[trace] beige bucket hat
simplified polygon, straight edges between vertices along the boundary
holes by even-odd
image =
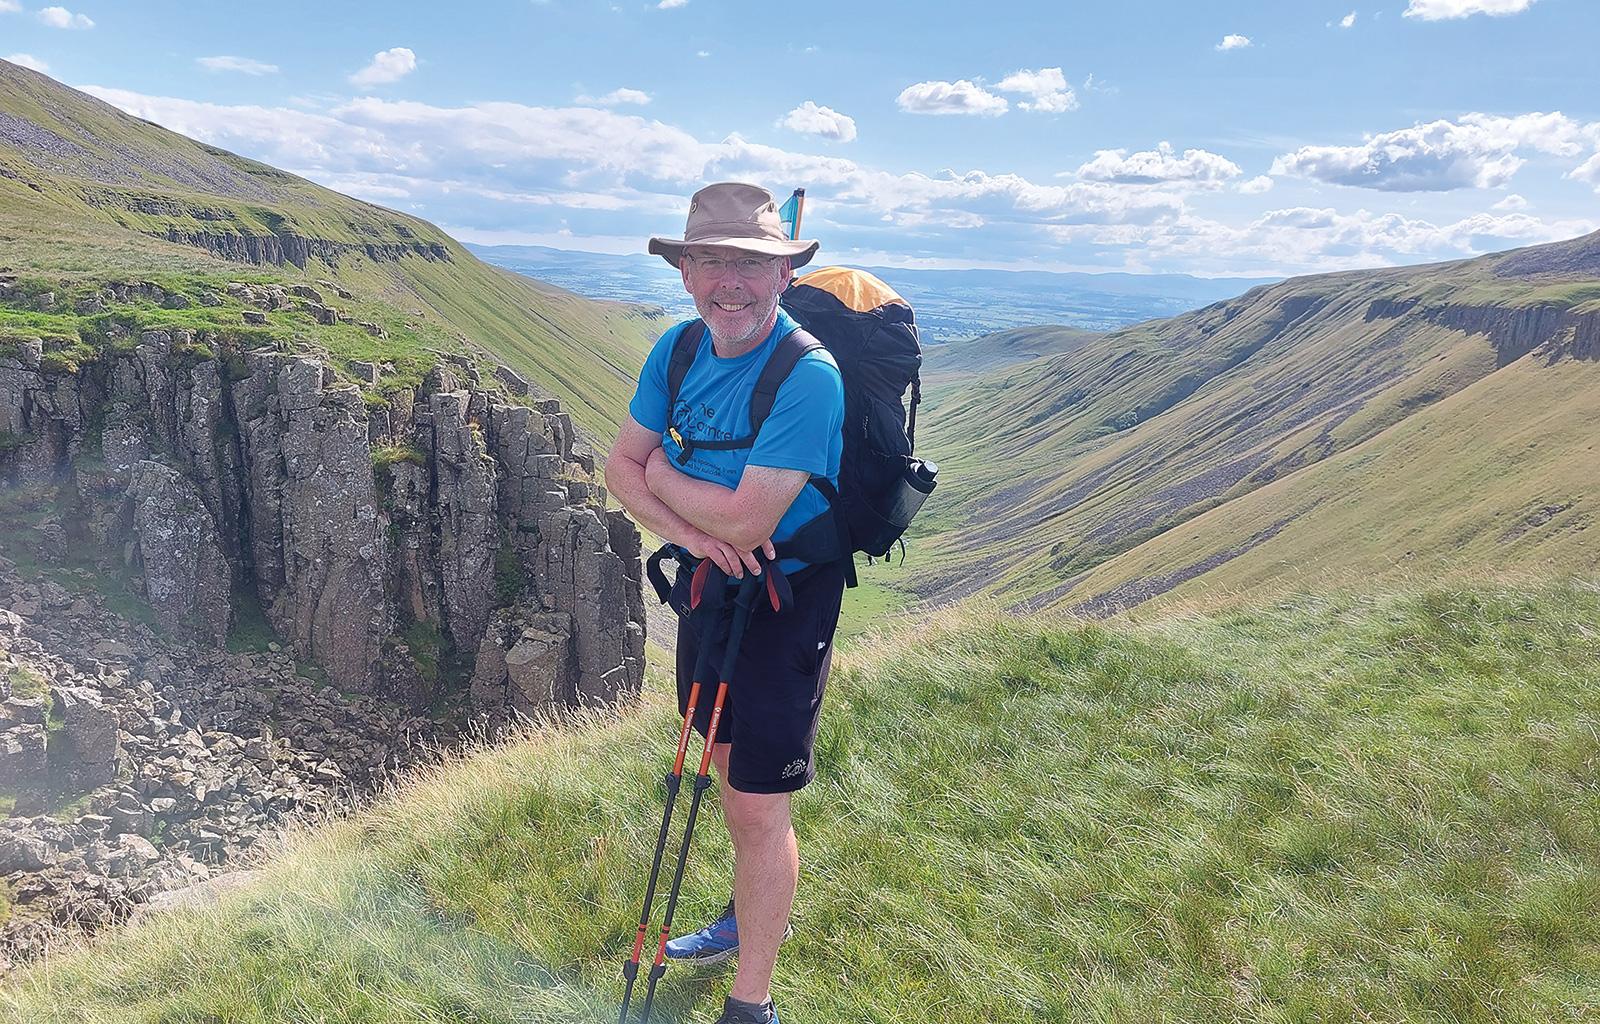
[[[766,189],[746,183],[724,182],[706,186],[692,196],[683,239],[651,237],[647,252],[661,256],[676,268],[686,246],[693,245],[727,246],[763,255],[791,257],[793,267],[797,268],[809,262],[821,244],[816,240],[789,240],[782,226],[777,203]]]

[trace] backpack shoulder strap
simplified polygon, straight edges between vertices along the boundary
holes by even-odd
[[[671,411],[676,405],[678,394],[697,353],[706,328],[704,321],[697,318],[682,329],[674,343],[668,366],[667,383],[668,415],[670,420]]]
[[[760,373],[750,401],[750,431],[745,437],[717,440],[696,440],[673,435],[681,449],[677,460],[680,465],[686,465],[694,450],[729,450],[751,448],[774,403],[778,391],[797,363],[808,352],[825,346],[802,329],[797,329],[780,339]],[[669,368],[669,410],[676,405],[676,387],[670,376],[681,349],[687,348],[687,359],[690,363],[698,346],[698,334],[704,330],[703,321],[697,321],[689,328],[685,328],[684,335],[694,328],[698,328],[693,345],[688,345],[681,336],[674,350],[674,363]]]
[[[751,396],[750,409],[750,433],[752,442],[774,405],[777,393],[801,358],[809,352],[824,347],[823,343],[802,328],[798,328],[781,339],[762,370]]]

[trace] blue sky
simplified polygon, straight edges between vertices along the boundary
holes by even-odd
[[[706,180],[753,179],[780,194],[808,187],[807,229],[837,262],[1260,275],[1422,262],[1552,240],[1600,228],[1600,76],[1592,56],[1600,35],[1600,4],[1589,0],[1381,0],[1377,2],[1073,2],[756,4],[743,0],[511,0],[474,4],[277,3],[243,13],[233,4],[75,0],[66,7],[0,0],[0,53],[175,130],[275,164],[350,194],[425,217],[466,241],[540,244],[605,252],[641,252],[647,234],[680,232],[688,195]]]

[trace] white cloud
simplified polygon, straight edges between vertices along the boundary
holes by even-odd
[[[375,54],[367,66],[348,77],[351,83],[364,88],[376,85],[393,83],[415,70],[417,63],[415,54],[411,49],[404,47],[394,47]]]
[[[7,55],[4,59],[14,64],[42,73],[48,73],[49,69],[46,62],[30,54],[18,52]]]
[[[280,68],[276,65],[238,56],[219,55],[196,58],[196,63],[210,71],[229,71],[258,76],[277,73]]]
[[[1028,95],[1032,99],[1018,102],[1019,109],[1045,113],[1061,113],[1077,109],[1079,104],[1074,92],[1067,84],[1061,68],[1055,67],[1036,70],[1019,69],[1004,77],[996,86],[997,90]]]
[[[1357,12],[1352,11],[1338,21],[1339,28],[1345,29],[1349,29],[1353,27],[1357,19]]]
[[[581,104],[605,106],[607,107],[625,105],[648,105],[652,100],[652,96],[640,90],[629,88],[619,88],[599,97],[593,97],[585,95],[578,96],[575,101]]]
[[[1088,93],[1098,93],[1110,95],[1116,95],[1119,91],[1118,87],[1097,79],[1094,73],[1089,73],[1083,84],[1084,91]]]
[[[911,113],[937,115],[959,115],[1000,116],[1008,110],[1008,101],[989,92],[973,82],[963,79],[955,82],[941,81],[926,81],[907,87],[897,96],[897,104],[901,110]]]
[[[1082,180],[1130,184],[1154,184],[1167,183],[1192,185],[1200,187],[1219,187],[1227,181],[1240,176],[1243,172],[1236,164],[1222,156],[1199,149],[1185,150],[1181,156],[1177,155],[1169,142],[1162,141],[1155,150],[1129,153],[1124,149],[1098,150],[1092,159],[1079,167],[1076,174]]]
[[[1448,224],[1361,209],[1347,215],[1330,208],[1295,207],[1268,211],[1244,225],[1231,225],[1188,214],[1157,224],[1080,225],[1054,229],[1059,243],[1086,242],[1105,248],[1125,247],[1144,264],[1186,267],[1190,272],[1282,274],[1364,268],[1416,261],[1465,257],[1517,246],[1579,236],[1600,226],[1589,220],[1542,221],[1522,214],[1498,216],[1482,212]]]
[[[21,12],[22,8],[19,0],[0,0],[0,13],[17,13]]]
[[[88,86],[83,90],[140,117],[376,202],[420,208],[459,237],[511,240],[515,234],[568,239],[541,243],[574,248],[602,239],[636,253],[646,235],[682,221],[689,193],[708,180],[745,180],[765,183],[781,194],[794,184],[805,184],[831,251],[854,260],[861,251],[895,252],[902,261],[962,265],[999,251],[1013,262],[1049,265],[1090,257],[1099,270],[1116,266],[1221,274],[1299,273],[1453,257],[1592,231],[1587,220],[1541,220],[1516,211],[1493,211],[1443,224],[1393,213],[1289,208],[1240,223],[1213,222],[1189,207],[1198,197],[1193,183],[1179,179],[1147,184],[1086,180],[1040,183],[1016,174],[977,169],[900,173],[846,159],[761,145],[735,135],[709,143],[674,125],[620,109],[536,107],[502,101],[448,106],[366,97],[331,104],[322,110],[205,103]],[[1190,157],[1156,149],[1146,161],[1158,168]],[[1203,156],[1197,166],[1219,173]],[[1068,242],[1094,252],[1063,249]]]
[[[1370,136],[1360,146],[1307,146],[1277,158],[1271,173],[1297,175],[1330,183],[1390,191],[1444,191],[1462,188],[1494,188],[1506,185],[1526,161],[1515,152],[1527,148],[1560,156],[1577,155],[1597,129],[1594,125],[1584,126],[1559,112],[1503,117],[1472,113],[1455,122],[1442,120]]]
[[[1513,193],[1506,196],[1492,205],[1492,209],[1500,211],[1518,211],[1526,209],[1530,205],[1527,199],[1519,194]]]
[[[686,6],[689,0],[660,0],[657,7],[662,10],[667,10],[679,8]]]
[[[1252,46],[1252,41],[1249,37],[1239,34],[1228,34],[1214,47],[1217,51],[1225,51],[1246,48]]]
[[[1520,13],[1528,9],[1537,0],[1410,0],[1404,16],[1430,21],[1465,18],[1477,14],[1502,16]]]
[[[536,204],[534,196],[570,193],[580,186],[593,195],[686,194],[707,179],[805,183],[841,224],[876,223],[881,214],[920,214],[957,223],[975,216],[1017,232],[1037,234],[1039,224],[1150,222],[1179,214],[1183,198],[1164,189],[1099,182],[1040,184],[1014,174],[994,174],[982,170],[897,173],[867,167],[845,158],[798,153],[753,143],[735,135],[714,143],[703,142],[675,126],[619,112],[586,107],[544,108],[501,102],[452,107],[362,97],[320,113],[278,107],[228,106],[87,86],[84,90],[129,112],[214,145],[230,148],[319,181],[346,181],[345,176],[404,175],[406,182],[382,181],[435,204],[440,195],[518,196],[517,203]]]
[[[847,142],[854,140],[857,135],[855,121],[850,117],[825,106],[820,106],[807,99],[801,106],[793,109],[779,122],[781,126],[799,133],[815,136],[834,141]]]
[[[708,58],[712,55],[710,51],[704,49],[697,51],[696,56],[699,58]]]
[[[1275,182],[1271,177],[1262,174],[1241,183],[1237,187],[1237,191],[1242,194],[1249,195],[1262,194],[1273,189]]]
[[[1571,179],[1585,182],[1594,186],[1596,193],[1600,195],[1600,152],[1598,152],[1564,176]]]
[[[51,6],[39,10],[36,16],[41,23],[49,27],[61,29],[83,30],[92,29],[95,24],[93,20],[83,14],[76,14],[60,6]]]

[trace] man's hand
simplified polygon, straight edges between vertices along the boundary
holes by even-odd
[[[709,558],[726,574],[735,579],[741,579],[746,566],[754,575],[759,575],[761,571],[759,559],[753,551],[746,552],[697,530],[698,535],[697,542],[684,544],[691,554],[700,558]],[[769,538],[759,546],[769,560],[777,556],[772,542]]]

